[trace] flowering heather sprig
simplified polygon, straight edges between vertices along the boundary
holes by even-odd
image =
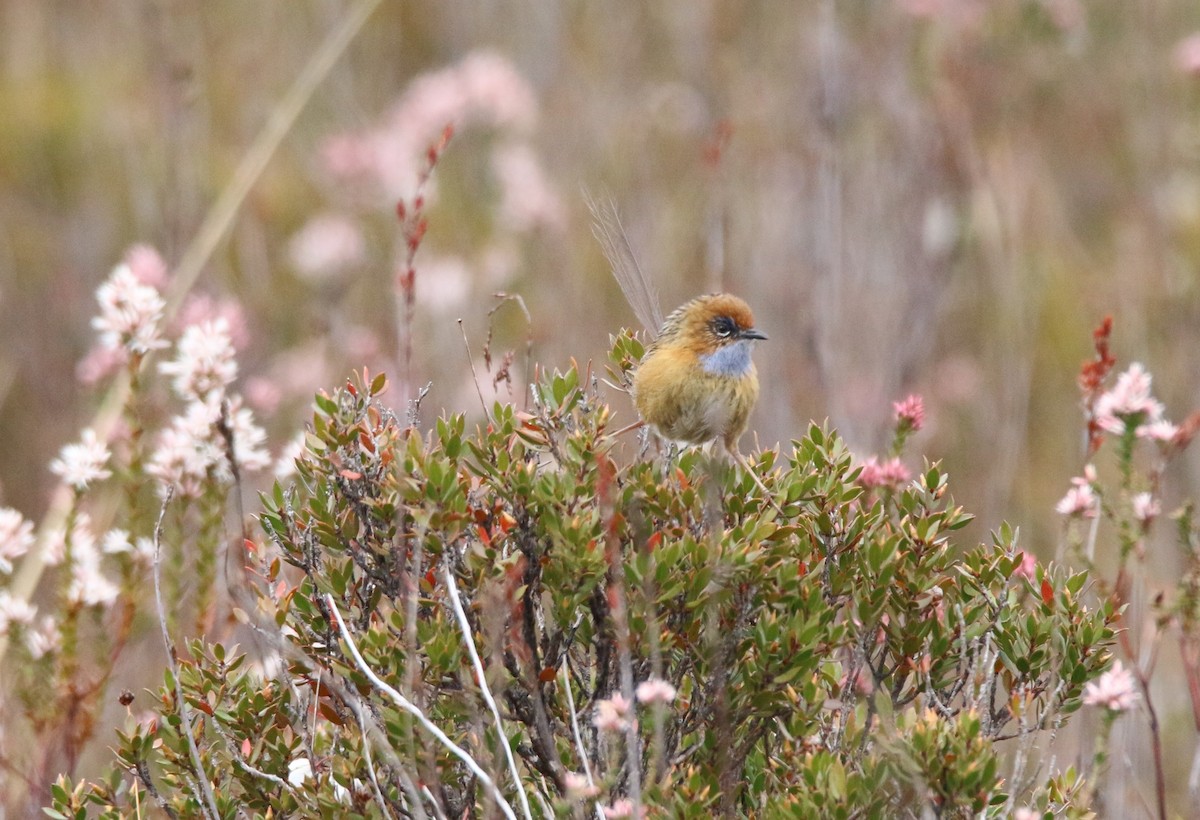
[[[1172,424],[1167,434],[1162,426],[1164,406],[1152,397],[1150,390],[1152,378],[1140,363],[1132,363],[1127,371],[1118,376],[1115,386],[1097,399],[1093,409],[1093,416],[1097,425],[1103,430],[1118,435],[1124,435],[1132,424],[1136,435],[1142,438],[1173,438],[1176,431]]]
[[[123,350],[126,355],[139,357],[168,345],[159,335],[165,303],[156,288],[139,280],[129,264],[122,263],[113,270],[109,278],[95,291],[101,314],[92,320],[92,325],[100,334],[100,344],[108,350]]]
[[[222,484],[232,482],[233,474],[226,455],[225,444],[217,428],[222,413],[221,400],[191,401],[182,414],[174,418],[170,426],[162,431],[146,470],[162,483],[162,493],[170,486],[186,499],[198,497],[207,478],[212,477]],[[266,433],[255,422],[249,408],[243,407],[236,396],[228,405],[228,423],[233,435],[235,456],[241,469],[252,471],[262,469],[270,464],[270,455],[264,448]]]
[[[34,543],[33,525],[19,511],[9,508],[0,508],[0,572],[7,574],[11,572],[13,567],[12,562],[23,557],[28,550]]]
[[[418,177],[415,192],[410,203],[400,198],[396,205],[396,211],[405,245],[405,257],[397,277],[397,288],[405,324],[401,329],[401,343],[403,362],[403,382],[406,390],[412,382],[412,338],[415,313],[416,278],[415,257],[429,225],[424,214],[425,198],[425,188],[438,162],[454,133],[454,126],[448,123],[443,129],[439,140],[428,147],[426,154],[426,163]]]
[[[1126,711],[1133,708],[1140,699],[1137,684],[1131,672],[1129,672],[1118,659],[1110,670],[1101,675],[1098,679],[1087,684],[1083,694],[1083,704],[1101,706],[1113,712]]]
[[[1093,344],[1096,357],[1083,363],[1078,378],[1078,383],[1083,395],[1083,401],[1088,420],[1087,424],[1088,452],[1092,453],[1100,446],[1102,436],[1093,411],[1100,390],[1116,362],[1109,346],[1113,323],[1112,316],[1107,316],[1093,332]]]
[[[221,395],[237,376],[237,366],[234,347],[228,322],[223,317],[187,327],[178,342],[176,359],[160,364],[160,371],[172,379],[172,385],[177,395],[186,400],[204,400],[213,395]]]
[[[111,455],[105,443],[100,441],[94,431],[90,428],[83,431],[80,442],[64,446],[58,458],[52,461],[50,467],[51,471],[78,492],[84,491],[90,483],[108,478],[112,473],[106,466]]]
[[[924,426],[925,412],[922,396],[915,394],[911,394],[902,401],[893,402],[893,408],[898,431],[913,432],[919,431]]]

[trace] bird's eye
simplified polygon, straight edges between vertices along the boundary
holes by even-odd
[[[713,332],[720,338],[727,338],[735,334],[736,327],[733,321],[729,317],[721,316],[713,320],[712,325]]]

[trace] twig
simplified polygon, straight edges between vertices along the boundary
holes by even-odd
[[[203,768],[193,734],[193,729],[181,683],[175,647],[167,627],[166,614],[162,599],[160,575],[161,541],[163,522],[167,508],[173,496],[173,487],[168,486],[160,511],[154,531],[154,542],[155,554],[153,568],[153,579],[157,612],[168,661],[173,680],[177,704],[182,723],[182,729],[196,775],[202,788],[208,814],[214,820],[219,820],[220,816],[210,782]]]
[[[369,776],[372,786],[373,795],[384,817],[391,820],[392,816],[383,797],[374,767],[370,747],[371,745],[365,725],[360,723],[364,756]]]
[[[505,732],[501,715],[486,680],[485,670],[474,643],[470,624],[464,611],[449,561],[443,561],[443,576],[449,592],[451,602],[480,686],[481,693],[493,716],[497,733],[504,750],[510,774],[526,820],[532,820],[527,797],[523,788],[509,741]]]
[[[566,697],[573,738],[578,752],[585,777],[589,788],[595,786],[587,754],[583,743],[570,682],[569,657],[565,651],[560,671],[563,687]],[[599,802],[594,802],[597,820],[604,820],[603,812]]]
[[[485,418],[491,418],[484,399],[474,364],[469,342],[464,327],[463,321],[460,317],[457,321],[461,331],[468,358],[468,363],[472,372],[473,380],[481,404],[481,408]]]
[[[415,705],[379,677],[364,660],[346,626],[332,595],[327,593],[325,599],[336,621],[339,631],[359,669],[370,681],[374,686],[386,695],[398,706],[411,715],[450,752],[461,760],[491,794],[506,817],[515,820],[516,816],[512,808],[489,775],[470,754],[454,742]]]

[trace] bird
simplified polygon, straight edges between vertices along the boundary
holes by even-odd
[[[744,431],[761,390],[751,352],[755,343],[768,337],[756,328],[750,307],[739,297],[726,293],[711,293],[689,300],[668,316],[633,374],[632,391],[635,405],[643,421],[665,440],[695,445],[718,441],[733,458],[739,459],[738,441]]]
[[[718,440],[729,456],[747,472],[769,500],[772,496],[737,448],[761,389],[751,354],[755,343],[767,340],[766,334],[756,328],[751,307],[741,298],[729,293],[710,293],[691,299],[663,319],[653,283],[646,277],[636,260],[613,201],[598,203],[587,196],[588,204],[594,218],[593,230],[611,264],[613,274],[637,316],[654,336],[634,371],[630,390],[641,420],[633,426],[648,425],[660,438],[689,445],[707,445]]]

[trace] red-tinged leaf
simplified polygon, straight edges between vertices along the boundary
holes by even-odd
[[[346,469],[338,471],[340,476],[348,480],[359,480],[363,478],[362,474],[358,472]]]
[[[358,396],[357,390],[355,386],[351,380],[347,380],[346,385],[346,390],[353,396],[357,398]]]
[[[241,753],[244,758],[250,756],[252,749],[252,745],[248,738],[243,740],[241,746]]]
[[[359,435],[359,440],[360,444],[364,449],[373,454],[376,450],[374,442],[368,433],[360,430]]]
[[[318,707],[318,711],[320,715],[330,722],[338,726],[344,726],[344,719],[326,702],[321,702]]]
[[[257,550],[257,544],[253,540],[249,539],[244,539],[244,548],[248,555],[252,556],[256,554]]]
[[[1054,600],[1054,591],[1053,587],[1048,579],[1044,578],[1041,585],[1041,595],[1045,604],[1052,605]]]
[[[214,711],[211,705],[203,700],[201,700],[195,704],[195,708],[211,717],[214,715]]]
[[[424,577],[426,583],[432,586],[435,584],[435,576],[431,567],[426,573]]]
[[[490,548],[492,544],[492,540],[490,535],[485,527],[481,525],[477,525],[476,530],[477,530],[477,534],[480,540],[485,546]]]
[[[396,213],[399,220],[404,221],[407,216],[407,208],[405,203],[402,199],[397,201],[396,208]]]
[[[650,553],[654,552],[662,542],[662,531],[657,531],[647,540],[646,547],[646,551]]]
[[[507,535],[517,524],[517,522],[515,518],[506,512],[502,511],[497,518],[497,523],[503,533]]]
[[[549,682],[554,680],[556,676],[556,670],[551,667],[545,667],[539,674],[539,681],[544,683]]]

